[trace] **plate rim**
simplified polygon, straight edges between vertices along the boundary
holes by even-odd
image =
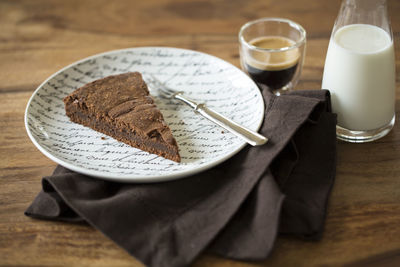
[[[163,46],[140,46],[106,51],[92,55],[71,63],[55,72],[43,81],[34,91],[30,97],[25,108],[24,121],[25,129],[31,141],[40,152],[54,162],[68,169],[93,178],[96,178],[113,182],[130,183],[148,183],[163,182],[185,178],[212,168],[231,158],[242,150],[247,144],[244,140],[236,150],[232,151],[223,157],[206,165],[199,168],[184,170],[177,173],[173,173],[164,175],[156,175],[139,177],[137,176],[121,175],[118,177],[107,175],[103,172],[91,170],[71,164],[53,155],[40,145],[32,134],[28,124],[28,112],[32,101],[41,88],[50,80],[52,79],[60,73],[74,66],[91,59],[114,53],[125,52],[137,49],[163,49],[182,50],[194,53],[199,53],[223,62],[240,71],[243,71],[229,62],[215,56],[199,51],[183,48]],[[262,118],[264,118],[265,112],[265,104],[260,89],[255,92],[261,98],[262,112]],[[264,119],[261,119],[256,128],[257,133],[261,126]],[[254,81],[249,77],[247,78],[257,87]]]

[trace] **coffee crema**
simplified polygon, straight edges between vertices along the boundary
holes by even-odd
[[[251,51],[245,59],[245,67],[248,73],[251,77],[257,83],[265,85],[272,89],[280,89],[290,82],[296,72],[300,57],[300,52],[298,48],[294,48],[284,51],[268,51],[268,49],[279,49],[293,46],[295,42],[287,38],[279,36],[264,36],[253,39],[248,43],[260,49]]]

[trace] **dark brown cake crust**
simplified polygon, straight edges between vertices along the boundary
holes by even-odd
[[[122,74],[109,76],[89,83],[76,90],[68,96],[64,98],[64,102],[67,116],[74,122],[87,126],[95,130],[103,133],[132,146],[180,163],[180,157],[178,147],[170,129],[165,122],[163,117],[150,95],[147,86],[143,80],[141,74],[137,72],[131,72]]]

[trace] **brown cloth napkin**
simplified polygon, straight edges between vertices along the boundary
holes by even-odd
[[[260,132],[270,139],[266,145],[258,147],[246,147],[234,157],[214,168],[187,178],[168,182],[151,184],[123,184],[94,179],[58,166],[52,175],[42,179],[43,189],[25,212],[27,216],[43,219],[70,221],[85,221],[108,237],[148,266],[187,266],[203,251],[213,252],[225,257],[241,260],[261,260],[266,258],[271,251],[278,232],[318,240],[322,234],[329,195],[334,182],[336,158],[335,114],[331,113],[329,92],[325,90],[295,91],[278,97],[265,90],[263,94],[266,106],[265,119]]]

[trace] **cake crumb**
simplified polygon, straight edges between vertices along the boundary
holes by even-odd
[[[221,130],[221,134],[224,134],[226,132],[222,131]]]
[[[106,137],[102,136],[101,138],[102,140],[106,140]]]

